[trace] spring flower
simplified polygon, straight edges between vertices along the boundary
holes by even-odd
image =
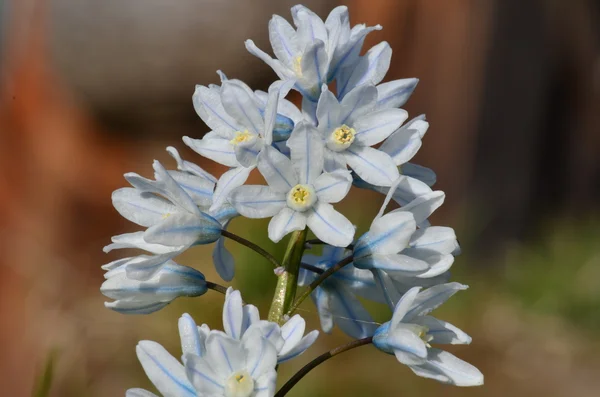
[[[176,171],[169,172],[157,160],[153,164],[156,180],[150,180],[133,173],[126,174],[125,178],[132,184],[133,188],[122,188],[115,191],[112,196],[114,208],[125,218],[147,229],[143,232],[130,233],[113,237],[113,243],[105,248],[106,252],[119,248],[136,248],[155,254],[128,266],[129,277],[147,281],[165,263],[193,245],[213,243],[218,240],[223,226],[237,213],[227,208],[212,212],[216,216],[220,218],[221,222],[205,212],[201,211],[200,206],[207,208],[212,203],[212,190],[215,184],[203,176],[201,177],[188,172]]]
[[[377,89],[372,85],[363,85],[354,89],[339,103],[335,96],[324,86],[317,107],[318,128],[325,142],[325,171],[332,171],[349,166],[366,182],[379,186],[390,186],[399,176],[397,167],[392,159],[388,154],[371,147],[387,138],[391,134],[407,119],[407,112],[401,109],[389,108],[376,110],[377,98]]]
[[[186,266],[179,265],[172,261],[167,261],[148,281],[140,281],[129,278],[126,270],[127,262],[109,271],[105,275],[106,280],[102,285],[100,289],[104,295],[115,300],[114,302],[105,302],[106,307],[123,314],[148,314],[163,308],[176,298],[182,296],[194,297],[202,295],[207,291],[207,287],[204,276],[201,272]]]
[[[259,336],[251,338],[244,342],[232,339],[222,333],[212,332],[206,337],[204,355],[200,356],[186,352],[185,367],[156,342],[144,341],[139,342],[136,350],[138,358],[148,377],[163,396],[184,396],[195,397],[199,395],[230,397],[273,397],[275,390],[276,375],[275,366],[277,361],[275,349],[271,343]],[[127,396],[153,396],[150,392],[140,389],[129,389]]]
[[[299,123],[287,143],[291,153],[291,160],[270,146],[260,154],[257,167],[270,186],[241,186],[232,191],[229,200],[239,213],[249,218],[259,218],[272,217],[268,227],[269,238],[275,242],[279,241],[286,235],[295,230],[303,230],[307,225],[318,238],[332,245],[345,246],[351,242],[354,234],[354,227],[343,215],[333,209],[332,203],[338,202],[345,197],[351,185],[351,178],[349,172],[341,170],[330,173],[322,173],[323,165],[323,145],[316,129],[308,123]]]
[[[257,156],[265,145],[270,145],[273,141],[273,131],[277,117],[277,109],[279,101],[288,93],[291,83],[277,81],[270,86],[266,104],[244,83],[238,80],[224,80],[221,87],[197,86],[193,98],[195,108],[200,117],[213,130],[202,139],[183,138],[185,143],[201,155],[226,166],[235,167],[242,166],[247,168],[255,165]]]
[[[388,194],[380,211],[372,223],[369,230],[359,238],[354,247],[354,265],[359,268],[385,271],[392,279],[415,278],[430,278],[442,275],[449,269],[454,260],[453,254],[458,253],[458,243],[453,229],[446,227],[425,227],[427,219],[435,209],[439,207],[443,201],[444,196],[443,192],[433,192],[419,197],[403,207],[382,215],[398,184],[396,182]],[[417,224],[422,226],[417,230]]]
[[[333,80],[344,70],[358,62],[365,36],[372,31],[381,29],[381,26],[369,27],[358,25],[351,29],[349,23],[348,9],[344,6],[336,7],[330,14],[325,22],[309,9],[301,5],[296,5],[291,10],[296,30],[282,17],[274,15],[269,24],[269,36],[273,51],[277,59],[274,59],[256,46],[252,40],[246,40],[246,47],[248,51],[262,60],[282,79],[294,79],[296,83],[294,88],[300,92],[307,101],[317,102],[321,85]]]
[[[468,344],[472,341],[469,336],[455,326],[427,315],[433,310],[438,307],[456,292],[468,288],[458,283],[449,283],[430,288],[421,292],[419,287],[413,288],[403,295],[395,306],[392,319],[378,328],[373,337],[373,343],[375,347],[389,354],[394,354],[399,362],[408,366],[413,372],[419,376],[433,379],[458,386],[475,386],[483,384],[483,376],[478,369],[447,352],[431,347],[430,344]]]
[[[373,319],[357,297],[361,296],[374,301],[383,302],[379,288],[371,272],[367,270],[359,269],[350,264],[335,273],[312,292],[311,297],[318,311],[322,330],[330,334],[335,324],[346,334],[357,339],[372,335],[376,327]],[[349,255],[351,251],[341,248],[324,245],[322,255],[318,256],[306,253],[302,258],[302,262],[325,271]],[[309,285],[319,274],[306,269],[301,269],[298,284],[302,286]]]
[[[295,315],[287,321],[280,327],[277,323],[261,320],[259,316],[258,309],[252,305],[243,305],[239,291],[235,291],[230,287],[227,291],[226,298],[223,310],[223,324],[226,334],[235,339],[243,341],[255,333],[257,333],[268,339],[276,348],[279,363],[287,361],[298,356],[307,350],[314,342],[318,336],[319,332],[314,330],[304,336],[304,332],[306,324],[303,318],[299,315]]]

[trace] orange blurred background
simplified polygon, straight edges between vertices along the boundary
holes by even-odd
[[[433,168],[438,176],[437,189],[446,191],[446,203],[433,220],[457,228],[466,255],[455,263],[457,278],[473,287],[444,311],[447,319],[474,335],[474,346],[452,350],[483,370],[487,385],[471,391],[451,388],[413,377],[409,370],[367,348],[337,358],[306,378],[290,396],[371,395],[418,396],[428,394],[480,396],[596,396],[600,387],[600,217],[600,5],[594,0],[555,1],[515,0],[358,0],[343,2],[309,0],[305,4],[323,17],[337,4],[348,4],[352,23],[382,24],[385,29],[370,35],[365,48],[387,39],[395,52],[386,80],[417,76],[421,81],[406,108],[413,117],[424,112],[432,126],[417,157],[418,163]],[[263,90],[275,77],[269,68],[246,52],[242,41],[252,37],[260,48],[268,48],[267,22],[273,13],[289,18],[290,1],[256,0],[250,2],[195,0],[94,1],[90,0],[7,0],[0,3],[0,245],[0,389],[5,396],[30,396],[50,351],[56,354],[51,396],[123,396],[126,388],[148,385],[133,351],[137,339],[156,339],[178,356],[176,319],[187,310],[199,321],[218,327],[222,297],[209,294],[197,300],[185,299],[147,317],[126,317],[103,308],[101,265],[117,257],[100,251],[113,235],[133,230],[111,207],[111,191],[126,184],[121,175],[132,170],[148,176],[153,157],[170,164],[164,146],[175,145],[188,158],[217,175],[223,170],[186,150],[180,139],[183,135],[199,137],[208,130],[192,109],[191,96],[195,84],[218,83],[216,68]],[[235,284],[267,310],[269,295],[258,283],[274,282],[266,265],[242,248],[231,247],[239,258],[240,277]],[[382,201],[377,196],[361,192],[372,201],[369,208],[348,202],[343,208],[358,225],[366,225]],[[266,240],[264,221],[234,221],[234,230],[279,251]],[[345,339],[336,333],[334,337],[322,336],[318,344],[290,368],[283,369],[280,381],[320,351]],[[182,260],[214,278],[208,250],[200,248]],[[319,326],[313,308],[307,305],[304,313],[313,326]]]

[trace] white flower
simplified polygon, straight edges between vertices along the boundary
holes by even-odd
[[[214,178],[196,165],[183,160],[174,148],[168,147],[168,151],[176,160],[181,171],[167,171],[157,160],[153,164],[156,180],[150,180],[133,173],[126,174],[125,178],[132,184],[133,188],[121,188],[112,193],[113,206],[125,218],[141,226],[148,227],[146,231],[127,234],[113,237],[113,243],[105,248],[105,252],[121,248],[136,248],[155,254],[128,265],[128,277],[140,280],[148,280],[167,261],[180,254],[193,245],[217,242],[214,255],[216,259],[215,265],[220,275],[227,280],[233,278],[233,262],[230,254],[225,250],[220,233],[230,220],[239,214],[228,204],[212,208],[214,183]]]
[[[258,48],[252,40],[246,40],[246,47],[248,51],[262,60],[273,69],[280,79],[296,79],[295,89],[299,91],[307,101],[317,102],[321,85],[330,82],[344,70],[358,62],[360,53],[365,36],[373,30],[380,30],[382,26],[368,27],[358,25],[351,29],[349,23],[349,19],[347,7],[341,6],[334,9],[327,18],[325,22],[309,9],[301,5],[296,5],[291,10],[296,30],[282,17],[274,15],[269,24],[269,36],[276,60]]]
[[[403,295],[395,306],[392,319],[378,328],[373,337],[373,344],[379,349],[387,353],[395,355],[398,361],[408,366],[416,375],[459,386],[477,386],[483,384],[483,375],[477,368],[442,350],[431,348],[430,344],[440,343],[445,344],[468,344],[472,341],[469,336],[455,326],[427,315],[459,290],[465,290],[466,286],[456,283],[450,283],[433,287],[421,292],[419,287],[413,288]]]
[[[287,144],[291,153],[291,160],[272,147],[266,147],[258,157],[258,169],[270,186],[242,186],[233,190],[229,198],[231,203],[240,214],[249,218],[258,218],[273,217],[269,224],[269,238],[275,242],[279,241],[290,232],[304,229],[307,225],[319,239],[335,246],[346,246],[351,243],[354,233],[354,227],[343,215],[333,209],[332,203],[338,202],[345,197],[351,185],[351,177],[349,172],[341,170],[330,173],[322,173],[323,165],[323,143],[315,128],[308,123],[302,122],[296,126]]]
[[[401,109],[390,108],[376,109],[377,101],[377,89],[372,85],[363,85],[352,90],[340,103],[331,92],[324,85],[317,107],[318,128],[326,144],[324,169],[330,172],[337,169],[346,168],[347,164],[366,182],[379,186],[390,186],[399,176],[397,167],[391,157],[386,153],[370,147],[381,142],[396,130],[407,119],[407,112]]]
[[[256,333],[268,339],[276,348],[279,363],[287,361],[298,356],[308,349],[314,342],[318,336],[319,332],[314,330],[304,336],[305,327],[306,325],[304,319],[299,315],[295,315],[287,321],[280,327],[277,323],[261,320],[259,316],[258,309],[252,305],[243,305],[241,296],[239,291],[234,290],[230,287],[227,291],[226,298],[223,310],[223,324],[226,334],[235,339],[244,341]]]
[[[253,167],[256,163],[256,158],[264,146],[272,145],[273,140],[273,131],[277,118],[277,111],[279,100],[287,94],[293,82],[287,82],[277,81],[270,86],[266,103],[245,84],[239,80],[224,80],[221,87],[215,86],[208,87],[202,86],[197,86],[193,96],[194,107],[201,118],[212,130],[201,139],[183,138],[184,142],[198,153],[221,164],[232,167]]]
[[[459,253],[459,246],[453,229],[448,227],[428,227],[427,217],[444,202],[444,192],[438,191],[432,192],[419,197],[406,205],[383,215],[386,207],[393,195],[398,183],[398,180],[388,193],[380,211],[373,221],[368,232],[360,237],[354,247],[354,265],[359,268],[385,272],[388,276],[395,280],[405,281],[411,278],[429,279],[442,275],[450,268],[454,260],[454,254]]]
[[[191,353],[185,353],[185,367],[166,351],[160,344],[150,341],[140,341],[136,349],[137,355],[148,377],[161,394],[166,397],[194,397],[202,395],[209,395],[215,397],[274,397],[277,375],[275,369],[277,360],[274,346],[263,337],[257,336],[244,342],[239,341],[217,332],[211,332],[206,336],[205,349],[202,356]],[[140,389],[129,389],[127,396],[154,396],[150,392]]]
[[[163,308],[176,298],[182,296],[193,297],[203,295],[207,290],[204,274],[190,267],[179,265],[172,261],[168,261],[147,281],[132,280],[128,275],[126,269],[127,264],[142,260],[138,256],[105,273],[106,280],[102,285],[100,289],[104,295],[115,300],[114,302],[105,302],[106,307],[123,314],[148,314]]]
[[[356,295],[380,302],[384,302],[380,289],[373,276],[369,270],[358,269],[350,263],[333,274],[311,293],[311,297],[318,311],[322,330],[327,333],[331,333],[335,324],[345,333],[354,338],[358,339],[373,335],[377,326],[372,317],[362,304]],[[303,255],[302,262],[320,269],[324,271],[333,266],[343,259],[350,255],[351,251],[346,249],[324,245],[322,255],[318,256],[307,254]],[[319,274],[306,269],[300,269],[298,286],[306,286],[316,279]]]

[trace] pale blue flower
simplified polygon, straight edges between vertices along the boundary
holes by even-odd
[[[457,283],[450,283],[436,286],[420,292],[420,287],[412,288],[400,298],[395,306],[392,319],[378,328],[373,337],[373,343],[375,347],[389,354],[394,354],[399,362],[408,366],[416,375],[459,386],[477,386],[483,384],[483,375],[477,368],[459,359],[450,353],[430,347],[430,344],[468,344],[472,341],[468,335],[453,325],[427,315],[443,303],[455,293],[468,287]]]
[[[271,145],[275,127],[279,127],[278,138],[283,139],[293,126],[291,120],[277,115],[278,104],[290,89],[293,82],[287,82],[277,81],[270,86],[266,101],[264,97],[253,92],[246,84],[239,80],[225,79],[220,86],[197,86],[193,96],[193,102],[197,113],[212,130],[201,139],[183,138],[184,142],[200,155],[227,166],[251,168],[255,166],[257,157],[263,147]]]
[[[407,112],[401,109],[389,108],[377,109],[377,89],[372,85],[363,85],[351,91],[340,103],[324,85],[316,110],[319,131],[325,141],[324,164],[324,170],[330,172],[341,168],[345,170],[348,164],[358,176],[367,182],[379,186],[390,186],[399,176],[398,169],[392,158],[386,153],[371,147],[381,142],[390,136],[407,118]]]
[[[209,395],[213,397],[273,397],[275,392],[277,374],[275,370],[277,359],[275,348],[267,339],[257,335],[243,342],[233,339],[222,333],[212,331],[208,334],[204,343],[205,350],[201,356],[185,350],[185,367],[159,344],[151,341],[140,341],[136,348],[137,356],[149,379],[164,397],[194,397],[202,395]],[[130,389],[126,396],[153,396],[154,394],[142,389]]]
[[[306,325],[304,319],[299,315],[295,315],[284,323],[281,327],[276,323],[263,320],[260,320],[258,309],[252,305],[243,305],[242,299],[239,291],[234,290],[230,287],[227,291],[223,312],[223,325],[226,334],[237,340],[245,340],[256,333],[268,339],[276,349],[278,358],[278,364],[294,358],[305,352],[315,341],[318,336],[319,332],[314,330],[304,335]]]
[[[325,22],[312,11],[300,4],[291,9],[293,19],[296,29],[283,18],[275,14],[269,24],[269,36],[273,51],[277,59],[274,59],[256,46],[252,40],[246,40],[246,47],[248,51],[269,65],[281,79],[294,79],[296,83],[294,88],[302,94],[305,100],[303,105],[318,100],[321,85],[332,81],[344,70],[358,62],[360,53],[365,36],[371,31],[381,29],[381,26],[367,27],[360,25],[350,28],[347,8],[343,6],[335,8],[330,14]]]
[[[383,302],[381,292],[370,271],[359,269],[350,264],[336,272],[312,292],[311,297],[318,311],[322,330],[327,333],[331,333],[335,324],[344,332],[354,338],[358,339],[373,335],[377,325],[357,297],[357,295],[373,300]],[[307,254],[303,255],[302,262],[320,269],[324,271],[333,266],[352,253],[348,249],[324,245],[322,255],[318,256]],[[318,273],[305,269],[300,269],[298,285],[307,286],[318,277]]]
[[[346,246],[351,243],[354,235],[354,226],[343,215],[336,211],[330,203],[337,203],[345,197],[351,185],[351,177],[348,171],[340,170],[330,173],[323,173],[323,143],[316,128],[305,121],[297,125],[287,143],[291,153],[291,159],[282,154],[273,147],[266,147],[258,158],[258,168],[269,186],[241,186],[233,190],[229,198],[231,203],[241,215],[250,218],[261,218],[272,217],[268,227],[269,238],[276,243],[290,232],[304,229],[307,225],[319,239],[336,246]]]
[[[179,265],[172,261],[167,261],[149,280],[141,281],[132,279],[127,275],[126,267],[128,263],[135,263],[140,257],[125,262],[105,274],[106,281],[102,285],[100,290],[107,297],[116,300],[112,302],[105,302],[106,307],[123,314],[148,314],[163,308],[176,298],[182,296],[193,297],[203,295],[207,290],[204,274],[190,267]]]
[[[380,211],[373,221],[368,232],[360,237],[354,247],[354,265],[359,268],[383,271],[393,279],[401,282],[413,278],[429,279],[440,276],[447,272],[454,260],[454,254],[458,253],[459,247],[454,230],[448,227],[427,227],[427,219],[435,209],[443,203],[444,195],[442,191],[432,192],[419,197],[402,207],[383,215],[386,207],[393,195],[399,181],[397,181],[388,193]]]
[[[156,180],[146,179],[134,173],[124,175],[134,188],[124,188],[116,190],[112,196],[114,206],[123,217],[141,226],[148,227],[144,232],[131,233],[113,237],[113,243],[105,248],[105,252],[115,249],[132,248],[144,250],[155,255],[128,266],[128,273],[131,278],[146,280],[153,276],[166,261],[175,257],[193,245],[213,243],[220,238],[223,225],[237,213],[225,207],[222,211],[211,211],[218,219],[204,212],[200,208],[208,208],[212,202],[214,182],[205,176],[199,176],[188,171],[168,171],[156,160],[153,165]],[[180,163],[185,167],[191,167],[190,163]],[[203,174],[198,166],[197,172]],[[175,153],[171,147],[170,154]]]

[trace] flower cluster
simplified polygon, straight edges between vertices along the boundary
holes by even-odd
[[[336,7],[324,21],[303,5],[292,7],[293,25],[275,14],[268,25],[274,59],[248,39],[245,48],[272,68],[279,78],[265,92],[253,90],[241,80],[229,79],[219,70],[220,85],[197,86],[193,95],[193,108],[211,130],[200,139],[183,137],[184,143],[203,157],[230,168],[217,179],[197,165],[183,159],[174,147],[166,148],[178,167],[171,171],[155,160],[153,180],[133,173],[124,174],[131,187],[116,190],[111,198],[119,214],[146,230],[115,236],[105,250],[134,249],[144,253],[107,263],[102,293],[115,301],[105,303],[108,308],[125,314],[147,314],[163,308],[179,296],[201,296],[210,288],[226,294],[223,315],[224,332],[197,326],[189,315],[183,314],[179,323],[183,355],[180,363],[156,342],[142,341],[137,346],[138,357],[151,381],[164,396],[274,396],[278,365],[303,353],[317,338],[318,330],[304,335],[305,321],[294,312],[307,296],[312,296],[324,332],[329,333],[335,325],[357,341],[335,352],[369,343],[406,365],[417,375],[460,386],[482,385],[484,377],[475,367],[429,344],[470,344],[471,338],[455,326],[428,315],[465,285],[450,281],[449,270],[460,250],[453,228],[430,225],[428,218],[444,202],[444,192],[431,190],[437,178],[430,169],[411,163],[430,124],[421,115],[407,122],[408,114],[402,108],[419,82],[413,78],[382,82],[389,68],[392,49],[385,41],[362,53],[365,36],[382,27],[350,26],[347,7]],[[260,320],[257,307],[243,303],[240,293],[206,280],[201,271],[173,262],[177,256],[196,245],[214,244],[213,262],[219,277],[228,282],[235,277],[234,259],[223,243],[227,237],[260,253],[276,266],[277,283],[268,320]],[[380,211],[366,232],[357,235],[354,224],[334,206],[346,198],[351,188],[372,190],[386,197]],[[229,222],[238,217],[269,218],[268,237],[276,243],[291,233],[286,254],[281,262],[253,243],[226,230]],[[388,304],[393,314],[389,322],[376,324],[360,299]],[[246,185],[251,172],[260,172],[267,185]],[[281,397],[306,373],[299,373],[276,393]],[[300,108],[285,98],[292,89],[302,97]],[[154,396],[149,391],[130,389],[127,396]],[[391,200],[400,207],[386,213]],[[321,256],[310,253],[322,246]],[[296,287],[305,287],[297,297]],[[308,230],[316,238],[307,240]]]

